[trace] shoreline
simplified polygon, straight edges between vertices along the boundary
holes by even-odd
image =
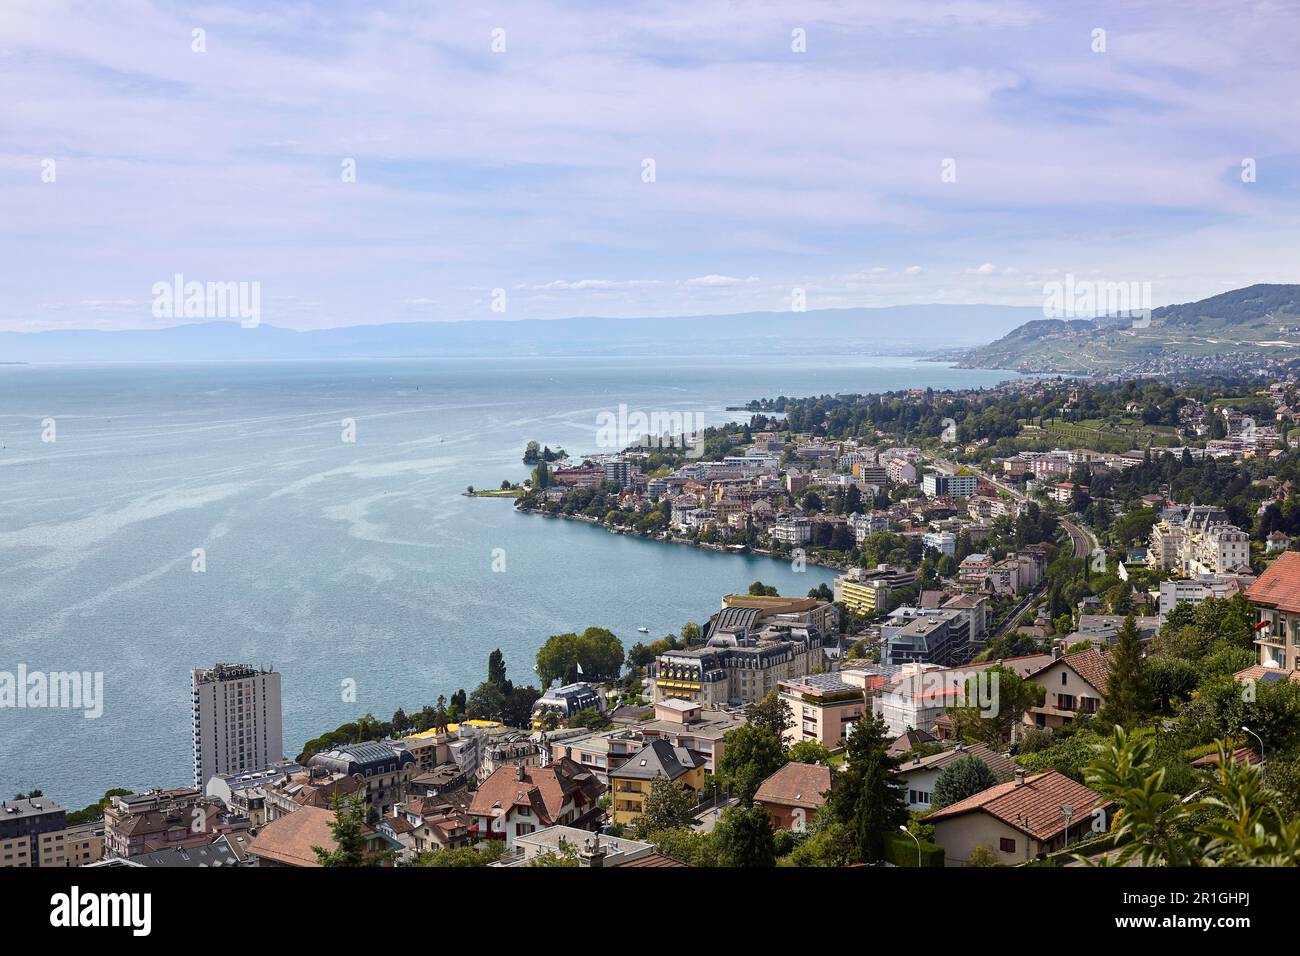
[[[648,541],[692,547],[696,549],[722,554],[745,556],[756,556],[789,563],[786,556],[775,554],[769,550],[742,545],[738,546],[702,543],[672,536],[664,537],[627,528],[610,528],[598,519],[583,515],[552,514],[536,509],[514,507],[515,512],[551,519],[569,520],[600,528],[612,534],[638,538]],[[851,566],[846,564],[836,564],[808,559],[804,565],[838,573],[848,570]]]

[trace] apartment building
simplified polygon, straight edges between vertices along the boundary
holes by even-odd
[[[1279,555],[1247,590],[1247,597],[1255,607],[1257,621],[1254,641],[1258,654],[1258,664],[1263,667],[1289,673],[1297,671],[1297,662],[1300,658],[1300,552],[1287,551]]]
[[[854,568],[836,578],[833,587],[834,601],[843,603],[856,613],[868,615],[876,614],[882,609],[892,590],[909,586],[916,582],[916,571],[883,564],[871,569]]]
[[[637,753],[609,774],[612,803],[612,822],[616,825],[629,825],[636,822],[643,813],[645,801],[656,781],[665,780],[680,782],[692,795],[700,795],[704,789],[704,761],[686,748],[675,747],[665,740],[657,739],[649,742]]]
[[[67,826],[65,808],[51,799],[42,796],[0,802],[0,868],[60,868],[81,866],[98,861],[103,856],[103,826],[99,823]]]
[[[191,670],[193,762],[193,785],[196,790],[203,790],[208,780],[216,774],[236,774],[265,768],[284,760],[283,745],[280,674],[241,664],[218,664],[213,667]]]
[[[1248,589],[1255,580],[1255,575],[1221,574],[1201,574],[1194,578],[1160,581],[1158,592],[1158,610],[1160,627],[1165,624],[1170,613],[1181,604],[1198,605],[1208,598],[1226,599]]]
[[[364,802],[367,806],[376,809],[380,815],[388,815],[394,806],[408,797],[409,784],[417,769],[414,758],[409,751],[386,741],[369,741],[355,744],[345,744],[312,756],[307,762],[308,769],[320,768],[330,773],[350,777],[359,776],[365,782]]]
[[[908,609],[918,612],[903,623],[896,621],[881,626],[881,635],[885,648],[881,661],[889,664],[922,663],[948,666],[965,662],[972,656],[971,616],[957,609]]]
[[[923,493],[928,497],[961,497],[966,498],[976,495],[978,488],[978,478],[974,475],[952,475],[940,472],[931,472],[924,475],[922,482]]]
[[[929,531],[922,536],[924,547],[936,549],[942,555],[955,558],[956,544],[956,535],[949,531]]]
[[[824,661],[821,633],[815,627],[792,625],[768,625],[754,630],[753,623],[759,611],[754,608],[726,608],[714,617],[706,645],[701,648],[666,653],[656,658],[653,685],[653,697],[656,702],[668,698],[687,700],[714,709],[725,705],[754,703],[776,688],[781,680],[816,670]]]
[[[126,858],[176,847],[189,848],[210,843],[223,829],[224,804],[193,788],[173,788],[112,797],[105,811],[104,824],[104,851],[106,856]]]
[[[778,518],[770,533],[774,541],[791,546],[800,546],[809,543],[812,538],[812,521],[808,517],[800,515],[791,515]]]
[[[877,511],[870,511],[859,514],[852,514],[847,517],[847,523],[854,536],[855,544],[861,546],[868,535],[888,531],[890,526],[890,520],[887,512]]]
[[[595,687],[588,683],[579,682],[549,689],[534,703],[531,718],[531,724],[534,730],[541,730],[551,716],[563,723],[582,711],[589,709],[604,713],[605,703],[603,697]]]
[[[685,748],[701,759],[706,773],[714,773],[725,751],[725,737],[730,732],[747,722],[741,710],[710,710],[697,703],[676,699],[665,699],[654,704],[654,719],[639,722],[631,728],[645,740],[663,739],[675,747]]]
[[[796,679],[780,682],[779,697],[790,707],[790,718],[783,735],[786,746],[805,740],[818,742],[830,749],[834,749],[842,745],[851,725],[868,713],[864,688],[845,682],[837,673],[806,674]]]

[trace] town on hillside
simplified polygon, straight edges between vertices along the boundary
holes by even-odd
[[[788,595],[761,581],[736,589],[672,634],[627,636],[594,626],[542,640],[528,684],[514,680],[499,649],[488,656],[484,682],[380,720],[370,713],[285,752],[280,672],[235,662],[195,667],[175,706],[192,710],[193,777],[134,792],[106,779],[103,799],[79,810],[36,788],[0,804],[0,859],[8,867],[1053,867],[1086,865],[1295,865],[1300,858],[1300,566],[1294,380],[1263,377],[1179,386],[1136,380],[1018,379],[997,389],[756,400],[750,420],[690,435],[644,436],[618,453],[579,460],[532,446],[530,480],[502,488],[520,509],[692,546],[763,554],[837,572],[833,582]]]

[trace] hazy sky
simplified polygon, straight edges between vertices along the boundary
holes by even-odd
[[[790,308],[792,289],[806,289],[807,308],[923,302],[1041,303],[1047,280],[1149,281],[1157,306],[1256,282],[1299,278],[1300,5],[1283,2],[1096,3],[913,0],[837,3],[686,2],[621,4],[331,2],[200,4],[110,0],[2,0],[0,13],[0,329],[144,327],[165,324],[151,314],[152,286],[180,272],[187,280],[260,282],[262,322],[299,328],[397,320],[655,315]],[[505,289],[506,312],[491,311],[492,289]],[[1242,160],[1255,161],[1256,182],[1242,182]],[[345,161],[355,161],[356,182],[344,182]]]

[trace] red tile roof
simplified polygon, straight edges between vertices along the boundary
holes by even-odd
[[[1063,832],[1067,824],[1060,808],[1063,804],[1074,807],[1069,825],[1077,827],[1087,820],[1096,807],[1110,805],[1098,794],[1054,769],[1028,778],[1022,784],[1014,780],[990,788],[933,813],[925,819],[928,824],[967,813],[980,811],[990,814],[1004,823],[1040,841],[1046,841]]]
[[[1246,593],[1250,601],[1287,612],[1300,613],[1300,552],[1287,551],[1279,555],[1250,587]]]
[[[768,803],[781,806],[817,809],[826,804],[823,794],[831,788],[831,770],[825,766],[791,762],[782,767],[761,783],[753,798],[755,803]]]
[[[529,806],[543,827],[558,824],[566,801],[574,801],[579,815],[591,807],[606,788],[587,770],[571,759],[563,758],[545,767],[523,768],[522,781],[516,767],[503,765],[484,781],[474,795],[469,810],[474,816],[497,816],[513,806]]]
[[[1084,650],[1075,652],[1053,661],[1035,671],[1031,676],[1036,677],[1058,664],[1063,664],[1069,667],[1080,677],[1105,696],[1111,660],[1105,653],[1093,646]]]

